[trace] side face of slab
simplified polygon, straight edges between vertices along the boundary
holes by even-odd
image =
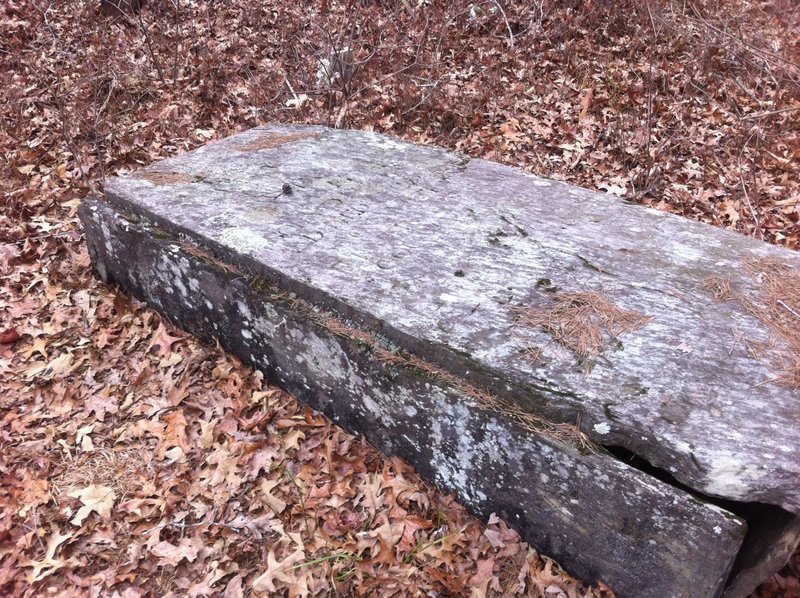
[[[400,354],[373,342],[344,320],[251,276],[247,271],[201,256],[196,246],[172,232],[157,229],[138,217],[130,218],[104,202],[85,201],[80,211],[94,267],[103,279],[139,297],[183,327],[206,340],[217,339],[226,348],[300,398],[350,430],[362,434],[384,453],[399,455],[416,465],[421,474],[454,494],[478,515],[486,517],[494,511],[507,519],[534,547],[556,558],[575,575],[587,580],[605,580],[621,598],[709,598],[720,595],[746,530],[742,520],[602,453],[582,453],[541,433],[531,432],[506,415],[488,410],[445,378],[437,378],[421,368],[422,361],[402,361]]]
[[[742,549],[734,565],[734,572],[728,582],[723,598],[739,598],[751,595],[769,575],[780,570],[794,553],[800,539],[800,518],[786,512],[767,508],[762,505],[754,505],[753,509],[759,512],[754,516],[748,514],[751,520],[760,518],[764,522],[759,526],[759,534],[755,537],[749,537],[746,541],[747,547]]]
[[[800,514],[800,392],[774,382],[780,375],[769,358],[753,354],[754,348],[771,342],[772,334],[756,313],[737,302],[716,300],[706,287],[711,279],[721,280],[749,298],[758,298],[761,284],[743,265],[753,260],[779,261],[797,275],[800,270],[799,255],[731,233],[495,164],[367,133],[310,127],[268,127],[256,129],[154,165],[129,177],[107,181],[108,200],[187,234],[234,261],[251,256],[270,281],[312,303],[331,310],[475,385],[511,399],[522,409],[554,422],[577,422],[597,444],[626,448],[699,493],[736,501],[769,503]],[[638,324],[581,356],[559,324],[541,323],[542,314],[578,313],[590,296]],[[540,325],[521,325],[520,314],[532,309],[539,314]]]

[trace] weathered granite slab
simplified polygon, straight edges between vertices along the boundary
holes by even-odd
[[[800,513],[800,392],[768,381],[777,377],[768,360],[754,359],[746,341],[767,341],[770,333],[757,318],[733,304],[715,300],[703,287],[711,276],[727,277],[736,288],[751,289],[756,285],[742,266],[750,258],[774,258],[800,269],[800,255],[736,234],[492,163],[367,133],[308,127],[256,128],[106,184],[109,201],[152,216],[238,254],[250,255],[269,270],[270,277],[310,300],[331,308],[479,385],[494,388],[526,408],[555,421],[575,422],[580,415],[583,429],[599,444],[624,446],[699,492],[732,500],[765,502]],[[589,372],[578,359],[540,328],[516,326],[514,306],[547,304],[554,290],[603,292],[616,306],[651,317],[650,323],[621,338],[623,344],[602,354]],[[532,346],[542,351],[540,360],[532,359],[526,350]],[[294,193],[280,193],[287,182]]]
[[[778,260],[800,270],[799,255],[737,235],[495,164],[362,132],[345,132],[316,127],[267,127],[255,129],[107,183],[107,197],[116,207],[157,223],[169,237],[180,232],[227,262],[243,266],[279,289],[349,322],[354,329],[374,333],[407,354],[437,366],[457,388],[472,387],[509,403],[516,410],[553,423],[577,423],[592,440],[619,453],[618,447],[666,473],[648,472],[705,496],[775,505],[795,514],[800,510],[800,428],[797,417],[800,393],[775,382],[774,363],[751,350],[772,337],[762,320],[739,303],[718,301],[706,288],[710,279],[724,280],[747,297],[758,297],[760,283],[742,265],[751,258]],[[578,356],[553,325],[527,326],[519,322],[520,309],[549,310],[564,293],[591,293],[640,318],[638,324],[597,352]],[[753,520],[734,572],[738,592],[789,556],[796,517],[774,508],[782,523],[771,525],[762,517]],[[117,231],[106,234],[84,209],[89,241],[99,273],[141,296],[155,283],[183,296],[178,287],[144,267],[133,281],[119,261],[139,258],[114,242]],[[445,476],[426,471],[480,512],[469,475]],[[217,332],[184,324],[201,335],[218,335],[246,317],[229,312],[229,322],[215,321]],[[568,539],[550,552],[564,561],[583,558]],[[265,370],[272,367],[233,342],[229,348]],[[761,556],[755,548],[769,536],[782,548]],[[287,388],[297,384],[292,369],[272,372]],[[423,447],[406,455],[425,473]],[[625,576],[608,563],[601,568],[626,587]],[[418,410],[429,399],[410,393],[404,399]],[[548,542],[531,532],[537,546],[547,551]],[[175,318],[170,308],[150,297],[150,302]],[[336,413],[347,400],[343,390],[336,400]],[[375,441],[384,451],[396,450],[391,443]],[[709,547],[701,543],[700,559],[708,558]],[[442,438],[434,434],[423,443],[428,447]],[[685,595],[714,595],[719,588]],[[600,492],[596,501],[614,500]],[[602,468],[615,461],[605,455]],[[465,407],[464,422],[474,415]],[[633,503],[628,514],[640,515]]]
[[[360,335],[347,333],[348,325],[254,277],[245,269],[231,268],[197,252],[188,242],[135,218],[125,217],[106,203],[86,201],[81,210],[93,263],[102,277],[136,295],[203,339],[215,339],[300,398],[352,431],[358,431],[385,453],[399,455],[414,463],[422,475],[453,492],[480,517],[498,512],[542,552],[557,557],[571,572],[586,580],[606,580],[621,598],[699,598],[720,596],[747,527],[739,517],[656,479],[605,454],[581,451],[527,429],[508,415],[492,411],[452,384],[420,369],[420,362],[406,363]]]

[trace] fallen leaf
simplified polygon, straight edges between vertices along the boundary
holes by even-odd
[[[38,353],[46,359],[48,357],[46,349],[47,345],[50,341],[46,336],[39,336],[35,338],[31,347],[23,352],[23,354],[26,359],[30,357],[34,353]]]
[[[493,548],[501,548],[505,547],[505,543],[502,537],[502,533],[496,530],[495,530],[489,528],[485,529],[483,534],[489,541]]]
[[[37,561],[29,560],[25,566],[32,566],[33,570],[28,577],[28,583],[34,583],[41,580],[55,572],[66,564],[68,560],[62,559],[56,559],[55,554],[61,544],[73,537],[73,533],[62,534],[57,531],[48,539],[45,557],[42,561]]]
[[[287,107],[299,109],[309,100],[309,96],[306,94],[300,94],[286,101],[285,104]]]
[[[592,105],[594,91],[594,87],[589,87],[584,94],[581,103],[581,110],[579,118],[584,119],[587,115]]]
[[[242,582],[242,576],[237,574],[229,581],[227,585],[224,593],[223,598],[243,598],[244,594]]]
[[[739,212],[732,201],[725,200],[725,201],[720,202],[719,206],[720,212],[723,216],[727,216],[730,221],[730,226],[735,226],[738,222],[740,220],[741,216]]]
[[[179,341],[184,340],[182,336],[171,336],[163,323],[160,323],[158,328],[148,348],[148,352],[154,346],[158,346],[158,355],[163,358],[169,356],[172,351],[172,345]]]
[[[281,527],[280,521],[275,519],[273,513],[266,513],[256,517],[248,516],[242,513],[227,524],[230,526],[242,530],[255,539],[260,540],[269,532]]]
[[[20,251],[16,244],[12,243],[4,243],[0,245],[0,274],[6,274],[11,268],[16,259],[20,256]]]
[[[100,485],[91,485],[82,489],[73,491],[68,494],[71,497],[79,499],[83,504],[76,515],[70,522],[74,525],[80,526],[83,522],[92,512],[96,512],[100,517],[109,518],[116,498],[116,494],[112,488]]]
[[[94,450],[94,447],[90,435],[96,425],[91,424],[78,429],[76,436],[76,445],[80,446],[82,452],[90,452]]]
[[[273,495],[271,492],[274,487],[280,485],[280,482],[276,480],[272,480],[262,479],[260,486],[260,488],[263,494],[263,501],[277,514],[281,514],[285,509],[288,503]]]
[[[486,559],[477,561],[477,572],[470,578],[469,583],[471,587],[470,598],[484,598],[487,593],[489,584],[491,580],[494,563],[494,559]]]
[[[293,582],[293,577],[287,573],[291,566],[304,559],[304,550],[299,548],[281,561],[276,560],[274,551],[270,550],[267,556],[267,570],[259,576],[253,582],[253,591],[259,593],[269,592],[273,593],[277,591],[274,581],[282,581],[288,584]]]
[[[200,551],[205,547],[202,538],[181,538],[176,546],[166,541],[162,541],[158,543],[151,548],[151,553],[155,556],[159,557],[159,566],[177,566],[181,561],[185,560],[190,563],[196,560]]]
[[[23,336],[14,328],[10,328],[0,333],[0,344],[9,344],[18,340]]]
[[[214,440],[214,430],[219,418],[215,418],[207,422],[202,420],[200,422],[201,431],[200,438],[202,447],[206,449],[210,448],[213,444]]]
[[[74,357],[72,351],[66,351],[48,363],[36,361],[25,372],[26,377],[31,378],[38,376],[48,379],[58,375],[63,374],[69,371],[72,365]]]

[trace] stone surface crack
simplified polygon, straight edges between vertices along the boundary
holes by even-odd
[[[591,270],[601,273],[616,277],[617,275],[601,267],[596,265],[590,261],[586,258],[576,253],[575,256],[579,258],[585,267]]]

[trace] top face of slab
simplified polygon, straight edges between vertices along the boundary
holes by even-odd
[[[699,492],[732,499],[769,502],[800,513],[800,393],[772,381],[778,376],[769,359],[752,354],[754,344],[771,340],[768,328],[736,302],[717,302],[705,288],[710,277],[726,277],[734,288],[757,297],[758,284],[742,265],[753,258],[777,259],[800,271],[800,255],[728,232],[496,164],[369,133],[297,126],[260,127],[151,166],[132,175],[107,181],[106,192],[110,201],[175,226],[198,239],[247,255],[282,277],[318,290],[380,324],[384,332],[413,351],[425,347],[464,357],[467,367],[502,379],[510,396],[533,409],[550,418],[574,422],[579,413],[582,427],[597,443],[627,446]],[[650,318],[586,363],[541,327],[518,324],[519,307],[552,308],[554,296],[568,292],[594,292],[621,308]],[[293,192],[281,192],[287,182]]]

